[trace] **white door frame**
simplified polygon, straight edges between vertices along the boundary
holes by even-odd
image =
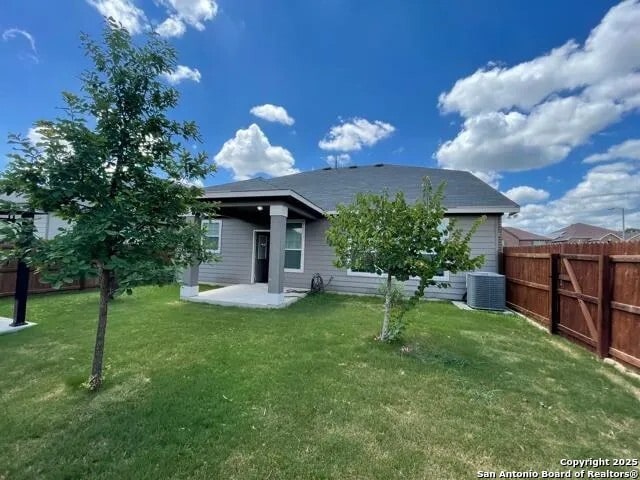
[[[250,282],[251,284],[255,283],[255,273],[256,251],[256,233],[261,232],[265,232],[270,233],[270,229],[254,229],[252,238],[253,238],[252,244],[251,267],[251,275]]]

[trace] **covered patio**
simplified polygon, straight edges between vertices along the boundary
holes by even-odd
[[[246,273],[246,281],[218,289],[199,292],[200,265],[193,265],[185,270],[180,295],[181,299],[195,302],[229,306],[239,306],[253,308],[280,308],[287,307],[306,294],[305,290],[284,288],[285,260],[285,248],[288,236],[287,223],[310,221],[324,217],[324,210],[291,190],[269,189],[255,190],[228,192],[207,192],[202,201],[214,201],[218,203],[218,217],[223,223],[225,218],[240,219],[253,225],[252,237],[253,252],[250,257],[242,260],[250,267],[250,274]]]

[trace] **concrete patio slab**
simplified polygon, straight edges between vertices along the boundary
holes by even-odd
[[[4,334],[13,333],[17,332],[24,329],[37,325],[37,324],[32,322],[28,322],[24,325],[16,327],[9,326],[13,320],[13,319],[5,317],[0,317],[0,335]]]
[[[294,303],[301,298],[307,295],[308,291],[285,288],[283,294],[278,294],[268,293],[268,288],[267,284],[259,283],[254,284],[239,284],[201,292],[193,296],[182,296],[181,298],[186,301],[211,304],[225,306],[232,306],[248,308],[284,308]]]

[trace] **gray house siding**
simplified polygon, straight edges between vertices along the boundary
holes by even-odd
[[[305,222],[305,243],[303,272],[285,272],[285,287],[296,288],[309,288],[313,273],[320,273],[326,284],[331,280],[326,290],[344,293],[369,294],[377,293],[383,278],[376,276],[366,276],[349,274],[346,270],[336,268],[333,264],[334,255],[333,250],[326,242],[325,233],[328,226],[327,220]],[[235,219],[223,219],[221,239],[221,262],[200,266],[200,281],[212,283],[229,284],[250,282],[253,258],[253,230],[268,227],[256,225]],[[472,238],[472,255],[485,254],[485,262],[481,270],[497,272],[501,216],[492,214],[480,227]],[[447,299],[460,299],[466,291],[466,280],[464,274],[456,274],[449,277],[450,287],[446,289],[432,288],[427,290],[427,297]],[[469,229],[478,215],[460,215],[455,217],[462,228]],[[407,294],[412,294],[417,284],[417,280],[410,280],[404,283]]]
[[[59,233],[59,229],[68,226],[67,222],[52,214],[40,214],[34,216],[34,225],[36,229],[36,235],[43,239],[50,239],[54,237]]]
[[[263,226],[231,218],[222,218],[220,248],[220,261],[212,264],[204,264],[200,266],[200,281],[204,283],[229,284],[251,283],[252,268],[253,236],[254,229],[269,229],[269,225]]]

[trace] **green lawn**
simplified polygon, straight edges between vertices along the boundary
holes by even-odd
[[[405,345],[380,345],[373,340],[381,318],[378,299],[329,295],[308,298],[283,311],[257,311],[179,302],[177,288],[143,288],[112,303],[106,350],[106,382],[104,390],[93,396],[82,387],[90,366],[98,297],[95,292],[41,296],[30,299],[30,319],[39,323],[37,327],[0,338],[0,478],[136,479],[191,478],[214,479],[305,478],[368,479],[414,478],[453,479],[476,478],[476,471],[502,469],[560,469],[560,458],[622,458],[640,455],[640,384],[562,339],[549,337],[519,317],[460,311],[448,304],[427,302],[414,312]],[[11,301],[0,301],[0,315],[11,315]]]

